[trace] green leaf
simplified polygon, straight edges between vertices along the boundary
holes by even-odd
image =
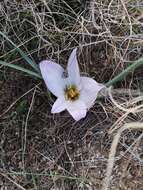
[[[123,71],[118,75],[116,76],[105,84],[107,87],[112,86],[112,85],[117,83],[117,82],[122,80],[125,79],[126,76],[131,72],[132,72],[137,68],[142,65],[143,67],[143,57],[140,58],[132,64],[129,66]]]
[[[0,64],[4,66],[7,66],[11,68],[15,69],[19,71],[21,71],[28,74],[29,75],[42,79],[41,75],[38,73],[32,71],[24,68],[20,66],[8,63],[4,62],[5,61],[0,61]]]
[[[40,72],[39,66],[26,55],[21,49],[8,38],[4,33],[0,32],[1,37],[2,35],[7,41],[8,39],[8,43],[9,41],[11,45],[12,44],[16,49],[18,53],[19,52],[23,59],[25,59],[27,63],[29,63],[39,74]]]

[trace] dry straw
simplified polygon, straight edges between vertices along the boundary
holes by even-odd
[[[127,123],[118,130],[116,135],[114,136],[110,150],[109,157],[107,165],[106,175],[104,181],[103,185],[102,190],[110,190],[110,185],[112,173],[115,161],[115,157],[117,148],[120,138],[122,134],[125,130],[130,130],[128,129],[132,130],[143,129],[143,123],[137,122],[133,122],[131,123]]]

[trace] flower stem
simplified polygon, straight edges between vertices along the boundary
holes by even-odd
[[[118,75],[114,77],[114,78],[110,80],[105,84],[107,88],[108,87],[111,86],[115,84],[119,81],[123,80],[129,73],[130,72],[134,71],[135,69],[142,65],[143,65],[143,57],[139,59],[133,63],[133,64],[129,66],[123,71]]]

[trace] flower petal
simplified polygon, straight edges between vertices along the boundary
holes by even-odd
[[[80,100],[82,100],[86,105],[88,109],[92,106],[93,106],[94,102],[96,99],[99,91],[103,88],[105,88],[105,85],[98,83],[94,80],[92,78],[86,77],[81,77],[81,80],[83,85],[83,89],[81,91]]]
[[[64,86],[64,79],[62,77],[64,70],[60,65],[49,60],[45,60],[41,62],[40,63],[40,68],[42,76],[45,82],[48,89],[57,97],[61,96],[62,95],[64,91],[63,92]]]
[[[65,110],[66,109],[66,105],[67,105],[65,101],[64,97],[59,97],[61,98],[58,98],[55,102],[52,107],[51,113],[59,113]]]
[[[70,114],[71,114],[74,119],[74,120],[78,121],[86,116],[87,108],[86,110],[86,105],[84,104],[85,103],[79,100],[78,100],[74,102],[69,102],[67,106],[67,109]]]
[[[80,86],[80,82],[81,82],[80,78],[80,74],[77,58],[77,48],[75,48],[72,52],[69,58],[68,63],[67,69],[68,71],[68,76],[70,83],[76,85],[78,87]]]

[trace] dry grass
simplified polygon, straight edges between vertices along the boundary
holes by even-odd
[[[125,80],[115,85],[113,90],[109,89],[109,96],[100,98],[89,112],[86,118],[77,123],[73,121],[67,112],[55,115],[51,115],[50,110],[55,98],[47,93],[44,84],[40,81],[36,79],[31,79],[22,73],[16,72],[1,65],[0,70],[0,172],[0,188],[5,189],[48,190],[76,190],[80,189],[111,190],[142,190],[143,181],[142,126],[143,107],[142,84],[143,86],[142,68],[138,69],[134,72],[129,74]],[[41,60],[47,58],[55,60],[65,67],[68,56],[74,47],[78,47],[78,57],[81,70],[84,75],[89,75],[94,78],[99,82],[105,83],[123,70],[133,61],[142,56],[143,52],[143,4],[141,0],[107,0],[103,1],[99,0],[73,0],[69,1],[59,0],[13,0],[0,2],[0,31],[4,32],[15,44],[22,49],[33,59],[38,63]],[[0,59],[12,63],[16,63],[28,67],[24,61],[8,43],[5,39],[0,38]]]

